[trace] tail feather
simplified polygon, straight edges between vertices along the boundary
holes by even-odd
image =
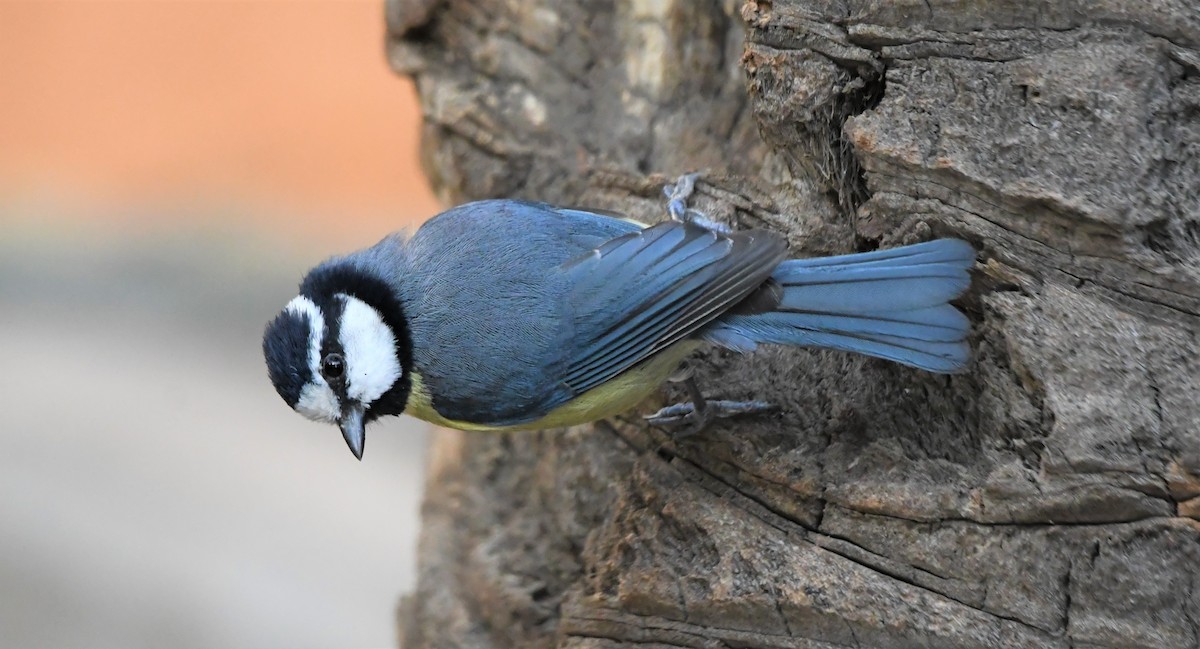
[[[900,248],[826,258],[783,261],[772,276],[782,289],[781,303],[774,311],[761,314],[724,316],[704,333],[710,341],[737,349],[753,348],[758,343],[820,347],[866,354],[938,373],[962,371],[970,358],[966,340],[970,322],[947,302],[964,292],[969,284],[968,268],[974,263],[975,251],[964,241],[945,239]]]
[[[864,313],[915,309],[939,305],[961,294],[968,287],[969,279],[961,268],[955,268],[947,264],[938,263],[926,266],[858,269],[853,267],[841,267],[833,273],[817,269],[793,282],[780,282],[784,289],[782,309],[797,311],[827,311],[847,313]]]
[[[942,262],[948,262],[967,269],[973,262],[976,252],[967,242],[955,239],[941,239],[897,248],[884,249],[863,253],[856,253],[834,256],[789,260],[780,266],[779,273],[782,281],[786,281],[792,275],[804,275],[801,269],[824,268],[842,266],[864,267],[877,266],[900,267]]]
[[[873,313],[784,312],[780,311],[765,314],[759,319],[779,327],[787,326],[812,330],[836,332],[848,335],[887,335],[929,342],[954,342],[962,339],[963,333],[969,325],[965,317],[956,309],[948,304],[942,304],[938,306],[904,311]]]

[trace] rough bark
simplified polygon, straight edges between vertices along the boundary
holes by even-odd
[[[972,290],[960,302],[973,321],[976,361],[964,376],[934,376],[880,361],[831,352],[766,348],[746,357],[710,350],[695,358],[699,378],[713,396],[769,399],[784,408],[780,415],[728,423],[678,442],[630,417],[579,429],[508,435],[439,433],[426,496],[418,588],[400,612],[405,647],[423,647],[1200,647],[1200,56],[1200,8],[1194,0],[994,0],[805,1],[390,0],[388,54],[395,69],[416,77],[425,114],[425,166],[447,202],[507,195],[616,209],[650,220],[663,213],[659,185],[671,174],[705,169],[698,207],[737,227],[770,227],[786,233],[797,257],[869,249],[941,235],[963,236],[980,250]],[[686,398],[668,386],[664,401]]]

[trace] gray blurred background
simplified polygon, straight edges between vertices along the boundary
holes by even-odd
[[[372,243],[389,230],[411,225],[437,211],[415,162],[418,115],[409,84],[388,72],[382,58],[382,8],[377,2],[143,2],[0,3],[0,240],[0,601],[0,647],[395,647],[394,608],[412,584],[427,429],[411,418],[394,418],[370,428],[364,462],[354,461],[336,429],[307,422],[287,409],[266,378],[259,345],[263,325],[293,296],[302,273],[325,256]]]

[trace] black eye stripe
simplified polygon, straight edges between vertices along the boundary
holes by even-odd
[[[318,370],[340,402],[345,403],[348,399],[347,386],[344,378],[345,372],[338,376],[331,377],[327,375],[324,369],[325,359],[335,355],[341,358],[344,366],[344,352],[339,337],[339,326],[342,315],[345,309],[345,302],[331,294],[308,296],[321,312],[325,327],[322,339],[320,352],[321,360]]]
[[[339,337],[341,317],[345,309],[345,302],[330,295],[318,301],[314,300],[323,315],[325,326],[321,352],[322,358],[332,353],[343,353]]]

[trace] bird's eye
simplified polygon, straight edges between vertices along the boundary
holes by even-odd
[[[321,372],[324,377],[328,380],[333,380],[341,378],[344,374],[345,370],[345,363],[342,354],[332,353],[327,355],[322,359]]]

